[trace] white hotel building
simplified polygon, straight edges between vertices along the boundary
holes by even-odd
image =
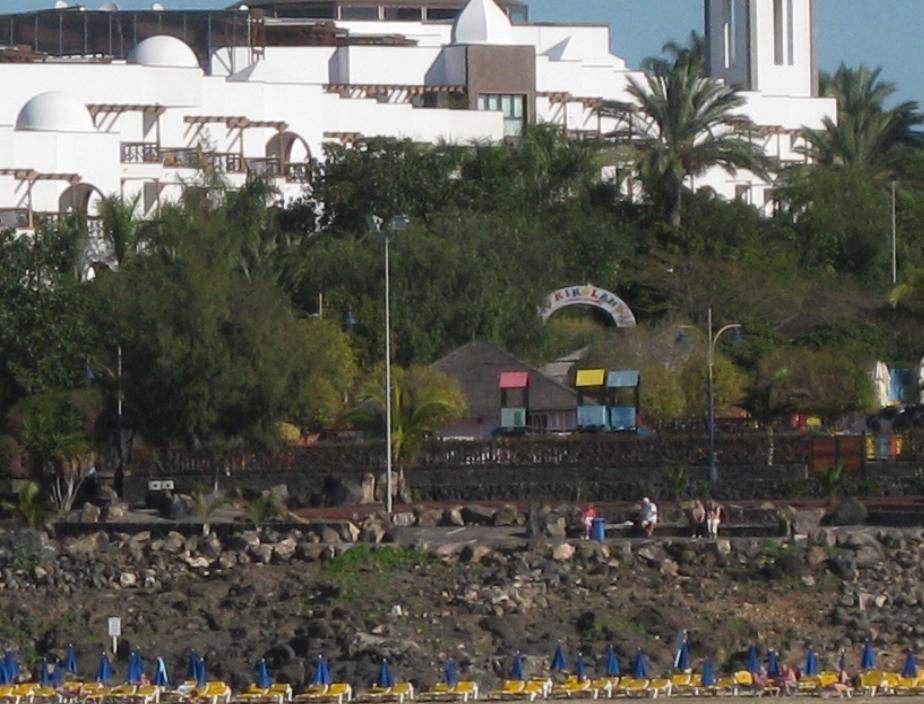
[[[210,163],[236,185],[257,174],[271,177],[287,201],[301,194],[305,163],[321,156],[325,141],[351,142],[373,136],[408,138],[417,142],[499,140],[518,133],[525,123],[553,123],[576,136],[593,136],[631,127],[641,133],[644,123],[632,110],[627,81],[643,76],[613,54],[607,25],[530,23],[526,5],[515,0],[243,0],[249,4],[216,11],[121,11],[110,1],[99,11],[77,6],[0,16],[0,226],[30,230],[39,219],[75,210],[94,220],[94,201],[107,194],[140,195],[140,214],[151,216],[164,201],[176,199],[201,164]],[[820,127],[823,117],[836,114],[835,101],[817,97],[815,0],[705,0],[710,72],[746,91],[746,113],[757,126],[748,132],[779,163],[803,159],[795,150],[801,127]],[[716,170],[696,179],[727,197],[744,198],[761,208],[768,204],[770,186],[749,173]]]

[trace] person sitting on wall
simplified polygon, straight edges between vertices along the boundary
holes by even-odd
[[[647,537],[651,537],[658,521],[658,510],[656,504],[647,497],[644,497],[642,501],[639,519],[639,530]]]
[[[693,502],[689,515],[692,531],[692,537],[706,537],[707,533],[706,510],[702,502],[698,499]]]
[[[581,513],[581,519],[584,530],[584,538],[585,540],[590,538],[593,521],[597,516],[595,505],[591,504]]]
[[[710,538],[717,538],[718,529],[722,518],[722,508],[718,503],[711,499],[706,502],[705,508],[707,533]]]

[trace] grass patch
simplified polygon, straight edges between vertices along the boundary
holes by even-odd
[[[406,571],[431,564],[434,560],[424,552],[411,548],[381,547],[374,549],[366,545],[358,545],[324,563],[322,571],[331,577],[357,571],[385,572]]]

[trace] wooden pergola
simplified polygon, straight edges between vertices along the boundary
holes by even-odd
[[[27,183],[27,203],[28,223],[30,228],[34,226],[32,190],[35,183],[41,181],[62,181],[73,187],[82,181],[80,174],[72,173],[40,172],[29,168],[0,168],[0,176],[11,176],[17,180]],[[77,210],[76,191],[72,191],[72,196],[74,200],[73,205],[75,211]]]
[[[289,128],[288,122],[275,120],[256,120],[240,115],[186,115],[183,119],[186,124],[198,125],[213,124],[223,124],[229,129],[236,129],[240,131],[239,138],[241,164],[246,164],[244,149],[244,130],[249,129],[275,129],[280,141],[279,160],[280,168],[279,173],[284,174],[286,169],[285,154],[282,148],[282,136]]]
[[[363,135],[358,132],[345,132],[329,131],[322,134],[325,139],[332,139],[340,141],[340,143],[345,145],[352,144],[363,140]]]
[[[160,118],[166,111],[166,107],[160,104],[131,104],[109,103],[91,103],[86,106],[91,115],[93,121],[94,127],[98,126],[97,121],[99,116],[118,115],[132,112],[136,112],[144,114],[149,113],[153,113],[155,117],[155,140],[158,150],[161,148],[161,133]]]
[[[584,109],[592,111],[597,117],[597,128],[596,133],[602,136],[602,120],[603,116],[617,117],[615,113],[607,114],[602,110],[609,102],[597,97],[576,96],[566,91],[543,91],[537,93],[537,97],[546,97],[551,105],[562,104],[562,128],[568,133],[567,108],[568,103],[580,103]],[[619,104],[620,108],[618,116],[622,117],[626,114],[622,109],[623,105],[628,109],[634,109],[630,104]],[[594,130],[584,130],[583,133],[592,133]]]
[[[326,92],[337,93],[342,97],[363,99],[383,95],[404,94],[405,102],[414,97],[424,95],[450,94],[465,95],[467,91],[467,86],[460,84],[432,85],[410,84],[330,83],[324,85]]]

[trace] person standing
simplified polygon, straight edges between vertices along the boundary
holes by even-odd
[[[696,538],[701,537],[706,537],[707,533],[706,510],[702,502],[697,499],[693,503],[690,513],[690,519],[692,530],[692,537]]]
[[[713,538],[717,538],[718,529],[722,518],[722,509],[720,505],[710,498],[706,503],[705,507],[706,517],[706,525],[708,537]]]

